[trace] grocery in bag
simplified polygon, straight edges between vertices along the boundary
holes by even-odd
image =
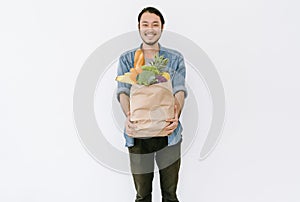
[[[135,129],[137,134],[128,134],[129,136],[136,137],[150,137],[165,136],[169,135],[162,130],[169,124],[164,120],[174,118],[174,102],[175,102],[173,94],[172,85],[169,73],[165,71],[166,66],[168,62],[168,59],[156,54],[153,61],[148,65],[144,65],[144,58],[141,50],[139,48],[135,54],[134,67],[130,69],[130,71],[116,78],[117,81],[132,84],[130,91],[130,107],[131,121],[137,126]]]

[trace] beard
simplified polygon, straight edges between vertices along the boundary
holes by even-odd
[[[152,41],[148,41],[143,38],[142,37],[143,42],[147,45],[151,46],[155,44],[159,41],[160,38],[156,39],[158,40]]]

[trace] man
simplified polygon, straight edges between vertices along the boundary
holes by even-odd
[[[159,169],[160,182],[162,198],[162,202],[177,202],[178,200],[176,193],[178,178],[178,174],[180,166],[180,150],[182,137],[181,136],[182,128],[179,119],[187,92],[185,85],[185,77],[186,71],[183,56],[177,51],[163,47],[158,42],[164,28],[164,19],[160,11],[152,7],[147,7],[142,10],[138,16],[138,27],[141,38],[143,42],[139,48],[142,49],[146,63],[152,60],[156,52],[168,59],[167,69],[170,74],[172,81],[173,93],[175,100],[175,117],[171,119],[165,120],[168,124],[164,129],[168,135],[164,137],[140,138],[132,138],[126,134],[134,134],[135,125],[130,120],[130,103],[129,98],[131,85],[129,84],[118,82],[117,97],[121,105],[123,112],[127,115],[125,130],[124,134],[129,152],[131,169],[136,190],[136,202],[151,202],[152,184],[154,173],[154,158]],[[127,51],[120,56],[118,70],[118,76],[130,71],[129,69],[134,66],[134,56],[135,52],[138,48]]]

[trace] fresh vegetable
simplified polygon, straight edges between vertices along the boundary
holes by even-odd
[[[143,71],[144,70],[151,71],[157,75],[161,73],[160,72],[157,67],[153,66],[143,66],[141,67]]]
[[[134,67],[130,68],[130,72],[128,72],[123,75],[117,77],[116,79],[117,81],[132,84],[149,85],[157,83],[161,83],[170,80],[170,76],[168,72],[164,71],[169,60],[163,56],[159,56],[157,53],[154,57],[154,60],[148,65],[144,65],[144,61],[145,62],[142,50],[138,49],[135,53],[134,62]]]
[[[160,75],[156,75],[157,82],[160,83],[168,81],[167,80],[164,76]]]
[[[151,71],[145,70],[143,70],[143,72],[139,74],[137,80],[137,84],[143,85],[147,85],[147,86],[152,84],[157,83],[157,81],[155,73]]]
[[[168,72],[164,72],[163,71],[162,76],[166,78],[166,80],[170,80],[170,74]]]
[[[137,78],[137,84],[146,85],[150,85],[152,84],[165,82],[170,79],[170,77],[168,73],[163,71],[166,67],[167,64],[169,60],[163,56],[159,56],[157,53],[154,57],[154,61],[149,64],[150,65],[145,65],[141,67],[143,71],[140,75],[143,75],[140,77],[139,75]],[[152,72],[152,74],[151,74],[148,72]]]
[[[117,77],[116,80],[117,81],[125,83],[134,84],[135,83],[130,77],[131,74],[129,73],[124,73],[126,74]]]
[[[169,59],[168,58],[164,58],[164,56],[159,56],[158,53],[154,56],[154,61],[150,63],[150,66],[154,66],[155,67],[161,72],[163,72],[164,69],[169,61]]]

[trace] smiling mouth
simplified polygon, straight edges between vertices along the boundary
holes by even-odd
[[[145,33],[145,36],[150,37],[154,37],[156,35],[153,33]]]

